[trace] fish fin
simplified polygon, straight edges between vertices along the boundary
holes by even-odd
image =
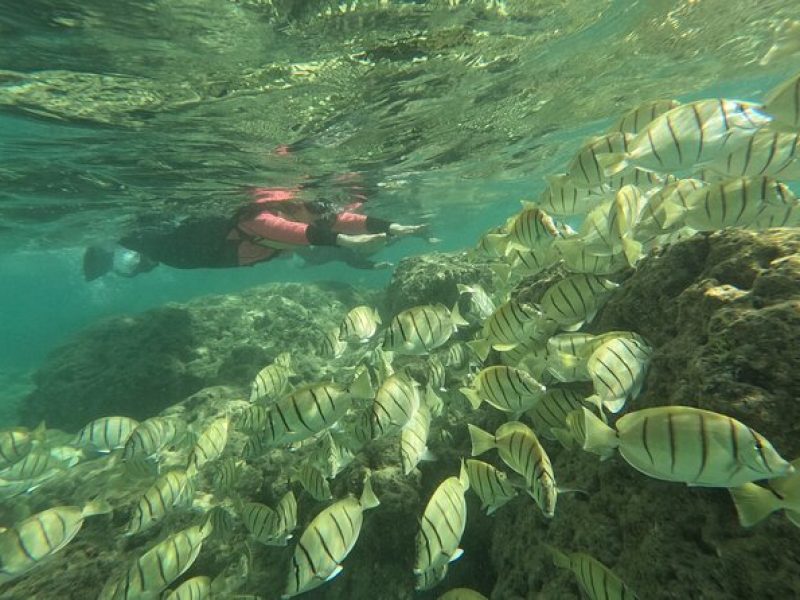
[[[457,548],[456,550],[451,557],[450,557],[448,562],[453,562],[457,560],[463,556],[464,552],[465,551],[461,548]]]
[[[510,237],[509,234],[487,234],[485,237],[486,243],[495,255],[499,256],[503,256]]]
[[[603,171],[604,177],[609,178],[625,170],[629,165],[628,156],[624,153],[608,153],[606,154],[598,154],[596,158],[598,164]]]
[[[341,565],[337,565],[331,574],[327,576],[324,580],[327,581],[325,582],[330,581],[336,577],[342,572],[343,568]]]
[[[473,456],[477,456],[495,448],[496,444],[495,440],[495,436],[471,424],[467,424],[472,446],[471,455]]]
[[[557,487],[557,494],[569,494],[571,493],[580,494],[588,498],[590,494],[585,490],[577,488],[565,488]]]
[[[350,385],[349,389],[349,393],[353,396],[360,399],[371,399],[374,395],[374,390],[367,369],[361,369],[360,373],[358,374]]]
[[[380,502],[373,490],[371,482],[371,474],[368,473],[364,480],[363,489],[359,502],[363,510],[365,510],[376,507],[380,504]]]
[[[481,338],[465,343],[475,354],[481,361],[485,361],[488,355],[491,348],[490,342],[486,339]]]
[[[590,321],[591,319],[588,315],[586,319],[573,324],[567,325],[560,325],[561,329],[566,332],[575,332],[580,330],[585,323]],[[591,316],[592,317],[594,316],[594,312]]]
[[[518,342],[513,344],[491,344],[493,349],[499,352],[507,352],[512,350],[518,346]]]
[[[459,295],[466,294],[470,294],[474,292],[474,287],[459,283],[457,285],[457,289],[459,293]]]
[[[111,513],[113,510],[112,506],[103,498],[98,498],[86,504],[82,510],[82,517],[86,517],[103,514]]]
[[[473,410],[477,410],[480,406],[482,402],[480,395],[473,389],[468,387],[464,387],[459,390],[468,400],[473,409]]]
[[[738,487],[728,489],[733,501],[739,518],[740,524],[744,527],[750,527],[763,520],[773,512],[780,510],[781,506],[780,500],[768,489],[751,482]]]
[[[624,407],[627,400],[626,396],[621,398],[616,398],[609,400],[605,400],[601,403],[607,410],[613,414],[620,412]]]
[[[628,263],[633,268],[643,255],[643,249],[641,243],[633,239],[625,237],[622,241],[624,253]]]
[[[470,482],[467,470],[465,464],[464,458],[462,456],[460,467],[459,477],[458,478],[463,490],[466,491],[470,488]]]
[[[571,565],[570,558],[564,553],[556,548],[549,545],[545,545],[546,550],[550,553],[553,559],[554,565],[561,568],[570,569]]]
[[[430,462],[437,461],[439,458],[426,447],[419,459],[421,461],[426,461]]]
[[[551,428],[551,432],[559,443],[566,449],[571,449],[574,445],[574,439],[571,435],[567,429],[561,428]]]
[[[580,447],[584,450],[598,454],[602,457],[607,458],[613,454],[613,450],[619,446],[619,440],[617,436],[617,432],[606,424],[598,417],[588,409],[584,407],[570,412],[567,416],[567,426]]]
[[[506,263],[492,263],[489,267],[496,277],[503,283],[507,282],[509,278],[512,271],[512,267]]]
[[[452,323],[456,328],[469,326],[469,324],[461,315],[459,310],[458,301],[456,301],[453,307],[450,312],[450,318]]]
[[[41,443],[45,441],[46,437],[46,425],[43,419],[30,433],[31,438],[36,441]]]

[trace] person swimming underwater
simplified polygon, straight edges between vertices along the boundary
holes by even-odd
[[[118,241],[121,251],[101,246],[91,246],[84,252],[83,269],[86,281],[92,281],[111,271],[128,278],[151,270],[161,263],[178,269],[227,268],[253,265],[270,260],[295,249],[318,247],[317,259],[326,257],[323,246],[332,249],[330,260],[341,260],[357,268],[381,268],[386,263],[374,263],[365,256],[381,248],[390,238],[419,234],[425,229],[426,225],[403,225],[359,213],[360,201],[338,208],[334,203],[322,200],[308,201],[298,198],[298,188],[259,188],[253,191],[253,201],[239,209],[233,217],[223,216],[190,217],[178,222],[151,224],[142,223]]]

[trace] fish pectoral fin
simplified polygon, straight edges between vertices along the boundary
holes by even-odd
[[[326,581],[326,582],[332,580],[342,572],[343,568],[341,565],[337,565],[330,575],[329,575],[323,580]]]
[[[461,558],[464,553],[464,552],[462,548],[457,548],[456,550],[451,557],[450,557],[448,562],[453,562]]]

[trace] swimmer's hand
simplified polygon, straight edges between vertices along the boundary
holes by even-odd
[[[337,234],[337,246],[352,249],[360,253],[370,254],[376,252],[385,245],[387,236],[384,232],[379,234],[360,234],[356,235],[344,234]]]
[[[424,224],[422,225],[403,225],[396,223],[392,223],[389,228],[389,234],[393,236],[402,236],[421,235],[427,231],[428,226]]]

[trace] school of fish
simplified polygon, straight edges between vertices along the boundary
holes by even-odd
[[[561,174],[550,175],[541,196],[480,238],[474,254],[491,261],[497,283],[490,294],[479,285],[459,285],[456,305],[417,305],[383,320],[375,306],[353,306],[337,329],[321,332],[317,356],[333,367],[334,378],[299,382],[292,365],[299,358],[284,352],[256,374],[247,397],[224,412],[190,424],[170,410],[141,422],[122,415],[92,420],[68,441],[42,427],[0,430],[0,488],[5,498],[23,498],[76,469],[107,482],[110,490],[138,490],[132,503],[125,494],[101,494],[80,506],[55,506],[19,517],[0,532],[0,585],[24,576],[69,546],[86,521],[119,511],[126,517],[114,536],[153,538],[133,562],[115,567],[97,598],[114,600],[244,598],[251,560],[245,543],[222,573],[196,576],[180,582],[210,539],[234,539],[237,528],[249,543],[292,547],[283,589],[256,592],[287,599],[329,583],[342,572],[372,510],[380,511],[380,487],[368,469],[357,469],[359,494],[333,495],[332,484],[372,443],[392,441],[401,476],[412,476],[420,461],[437,460],[427,447],[432,425],[455,404],[470,414],[495,410],[507,420],[493,432],[468,423],[470,445],[449,477],[435,483],[418,516],[413,573],[418,591],[446,584],[449,566],[462,555],[461,540],[467,524],[467,493],[475,494],[489,516],[513,501],[526,501],[546,519],[555,518],[560,492],[547,446],[594,453],[605,459],[617,454],[635,470],[658,480],[728,489],[743,526],[752,527],[779,510],[800,527],[800,459],[785,460],[764,436],[729,416],[686,406],[636,407],[655,349],[636,331],[614,331],[592,334],[582,331],[620,286],[614,276],[633,267],[653,248],[697,233],[733,227],[752,229],[800,225],[800,203],[783,181],[800,178],[800,73],[767,94],[762,103],[715,98],[682,103],[667,99],[648,101],[626,112],[607,132],[584,142]],[[607,567],[585,553],[549,548],[555,565],[573,572],[578,586],[592,600],[637,598],[634,592]],[[278,452],[292,467],[280,473],[285,492],[270,505],[239,496],[236,486],[243,470]],[[516,292],[519,280],[545,272],[552,278],[535,302]],[[297,494],[306,494],[321,510],[299,515]],[[475,590],[451,589],[439,598],[483,598]],[[555,218],[581,218],[577,231]],[[236,433],[244,443],[230,443]]]

